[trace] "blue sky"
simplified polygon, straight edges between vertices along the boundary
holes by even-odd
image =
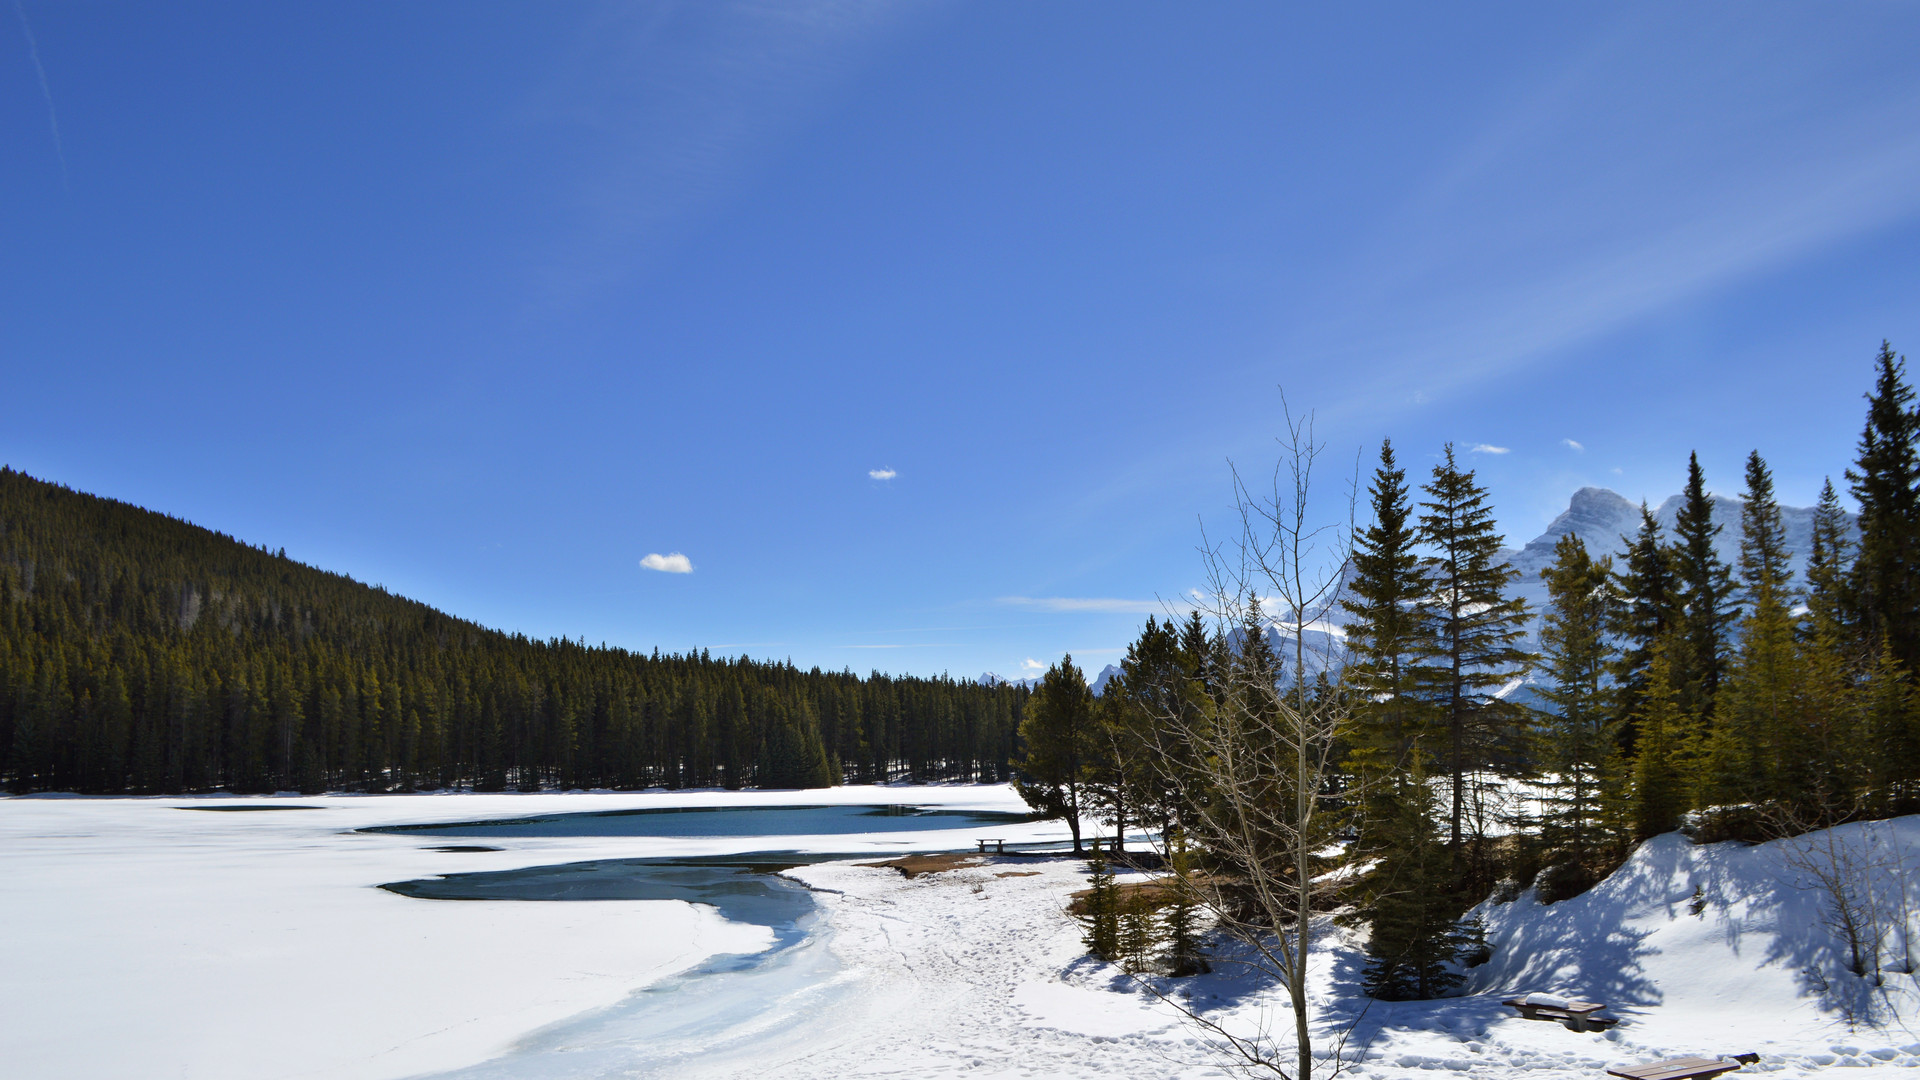
[[[857,671],[1015,675],[1070,650],[1093,670],[1116,657],[1155,602],[1200,585],[1200,522],[1227,522],[1230,460],[1254,475],[1272,468],[1282,398],[1316,412],[1336,504],[1343,470],[1389,435],[1417,474],[1452,440],[1481,471],[1512,541],[1529,539],[1586,483],[1656,500],[1678,489],[1689,449],[1728,493],[1750,448],[1773,463],[1785,502],[1804,504],[1849,462],[1878,341],[1920,351],[1920,8],[1910,4],[1510,5],[517,4],[137,5],[8,0],[0,63],[0,461],[47,479],[165,511],[505,629],[649,649],[707,648]]]

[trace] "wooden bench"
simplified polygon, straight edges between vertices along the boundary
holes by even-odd
[[[1760,1056],[1752,1052],[1712,1058],[1690,1057],[1670,1059],[1645,1065],[1608,1069],[1607,1074],[1627,1080],[1706,1080],[1757,1062]]]
[[[1503,1004],[1518,1010],[1524,1019],[1557,1022],[1576,1032],[1604,1031],[1618,1023],[1616,1018],[1594,1016],[1606,1006],[1600,1003],[1553,998],[1547,995],[1532,994],[1503,1000]]]
[[[995,853],[1004,853],[1004,847],[1005,841],[1002,839],[976,839],[978,849],[980,853],[986,853],[988,844],[992,844],[995,848]]]

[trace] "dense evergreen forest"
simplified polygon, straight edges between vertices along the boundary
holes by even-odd
[[[961,681],[799,670],[789,664],[622,650],[501,633],[176,519],[0,468],[0,776],[15,792],[168,793],[208,791],[619,788],[710,786],[794,787],[901,779],[1007,780],[1026,690]]]

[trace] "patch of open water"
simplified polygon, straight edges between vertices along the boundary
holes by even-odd
[[[651,808],[569,813],[449,823],[386,825],[357,830],[362,832],[457,837],[735,837],[739,838],[931,831],[1007,825],[1036,820],[1032,815],[995,811],[939,809],[904,805],[796,805]]]
[[[742,958],[749,961],[805,940],[802,924],[815,909],[811,894],[804,886],[776,875],[782,870],[814,862],[856,857],[851,854],[798,854],[790,852],[761,852],[732,856],[603,859],[501,871],[459,873],[385,884],[380,887],[413,898],[436,900],[589,901],[598,900],[674,900],[710,906],[728,920],[770,928],[776,937],[771,949]],[[746,964],[726,963],[725,970],[739,970]]]

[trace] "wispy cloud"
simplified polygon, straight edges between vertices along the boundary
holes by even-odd
[[[29,46],[29,54],[46,104],[53,144],[61,168],[63,184],[67,182],[68,168],[56,112],[48,78],[37,48],[37,41],[32,31],[22,0],[14,0],[14,7]]]
[[[1032,658],[1027,658],[1021,662],[1020,668],[1023,672],[1034,673],[1036,674],[1045,671],[1048,665]]]
[[[1502,455],[1510,453],[1510,448],[1481,443],[1473,445],[1470,449],[1471,453]]]
[[[1188,610],[1192,605],[1184,601],[1142,600],[1115,598],[1031,597],[1011,596],[999,598],[998,603],[1035,610],[1057,613],[1161,614]]]
[[[1574,451],[1583,453],[1586,449],[1583,444],[1571,438],[1562,439],[1563,445]]]
[[[679,574],[689,574],[693,572],[693,567],[688,556],[678,552],[667,554],[651,553],[640,559],[640,564],[643,568],[661,572]]]
[[[891,468],[883,468],[879,469],[868,470],[868,474],[871,479],[879,481],[889,481],[893,479],[897,476],[897,471]]]

